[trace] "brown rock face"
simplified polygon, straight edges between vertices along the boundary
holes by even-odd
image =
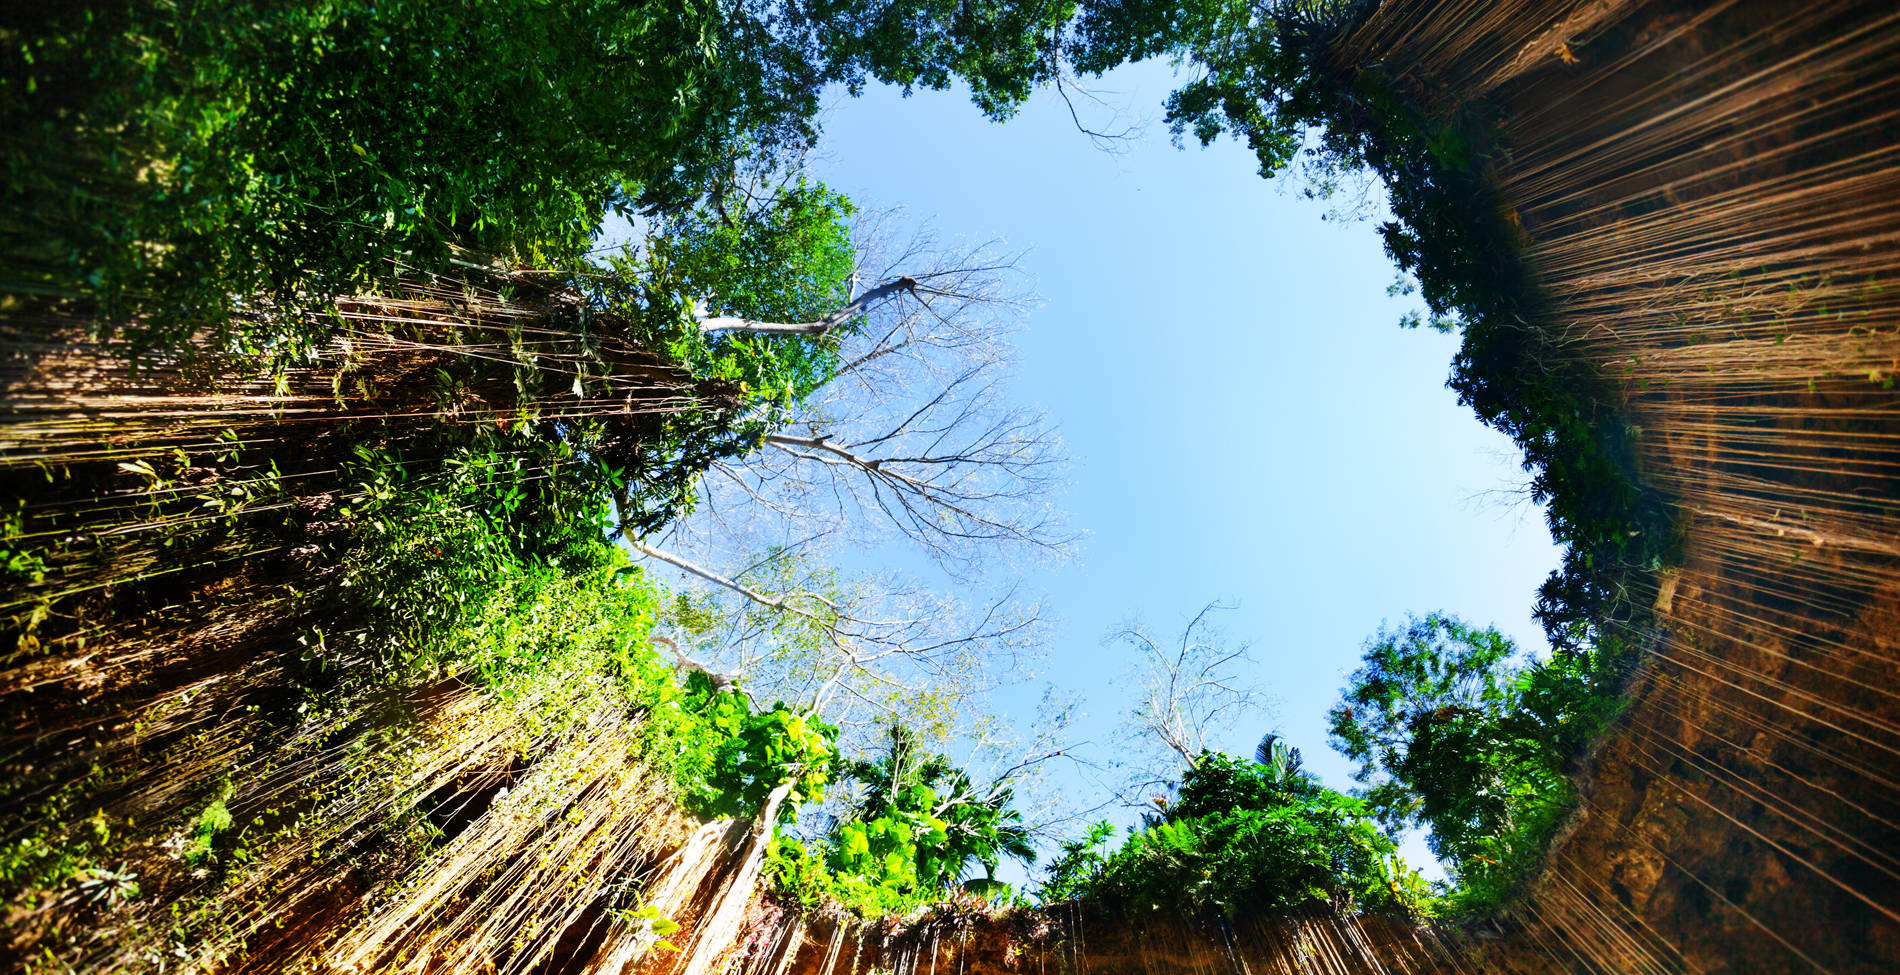
[[[1334,43],[1338,64],[1379,66],[1439,119],[1467,109],[1497,122],[1501,149],[1483,164],[1526,242],[1524,259],[1549,302],[1534,322],[1566,364],[1583,364],[1609,384],[1636,436],[1638,474],[1674,507],[1683,537],[1680,566],[1656,572],[1633,597],[1654,610],[1627,623],[1643,650],[1624,714],[1582,770],[1586,801],[1524,899],[1481,937],[1374,918],[1260,919],[1241,932],[1177,924],[1158,931],[1099,922],[1005,934],[1006,920],[928,921],[888,937],[853,931],[803,931],[750,970],[816,975],[840,970],[1083,971],[1886,972],[1900,970],[1900,486],[1900,34],[1900,14],[1885,0],[1675,2],[1671,0],[1401,0],[1382,4]]]
[[[1900,35],[1889,4],[1633,4],[1568,39],[1578,64],[1551,59],[1492,89],[1512,149],[1495,174],[1531,241],[1527,257],[1554,302],[1545,329],[1562,329],[1566,350],[1618,384],[1628,421],[1640,430],[1640,473],[1675,506],[1685,539],[1681,568],[1654,580],[1654,639],[1631,689],[1627,713],[1598,753],[1582,816],[1517,916],[1530,936],[1564,947],[1586,971],[1890,971],[1900,958],[1900,805],[1894,633],[1900,614],[1900,403],[1890,387],[1900,347],[1900,178],[1893,125],[1869,123],[1900,109]]]
[[[1235,923],[1205,923],[1179,918],[1132,922],[1073,905],[1041,911],[990,912],[980,909],[941,908],[918,920],[882,925],[778,916],[776,932],[741,960],[746,975],[838,975],[874,971],[908,975],[944,972],[983,975],[1030,972],[1095,972],[1104,975],[1150,975],[1157,972],[1198,971],[1315,972],[1330,975],[1371,975],[1388,972],[1449,973],[1479,969],[1541,971],[1541,954],[1497,943],[1480,949],[1456,934],[1397,917],[1258,917]]]

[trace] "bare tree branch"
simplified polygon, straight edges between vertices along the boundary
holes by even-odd
[[[1067,65],[1058,63],[1052,73],[1055,91],[1062,99],[1076,129],[1088,137],[1096,149],[1114,155],[1123,155],[1128,151],[1144,127],[1142,123],[1132,123],[1113,131],[1099,129],[1084,123],[1071,90],[1099,106],[1106,106],[1106,102],[1083,86],[1078,78],[1071,73]],[[1119,122],[1121,112],[1117,108],[1115,114]]]
[[[643,541],[634,549],[740,599],[712,614],[723,621],[717,632],[697,634],[708,671],[743,676],[750,690],[762,699],[781,699],[840,720],[855,712],[871,712],[886,720],[913,710],[925,698],[953,712],[1009,675],[1024,651],[1041,643],[1042,608],[1008,588],[970,610],[944,596],[906,584],[893,576],[848,579],[811,561],[805,554],[778,549],[748,568],[762,581],[745,582]]]
[[[1009,336],[1030,301],[1018,269],[1020,256],[990,243],[946,249],[924,233],[892,236],[893,220],[867,214],[854,227],[859,280],[882,282],[814,321],[785,323],[706,316],[698,324],[707,333],[760,335],[765,342],[813,343],[828,374],[787,420],[782,401],[759,410],[771,427],[746,453],[713,462],[696,486],[694,510],[657,538],[627,538],[634,551],[680,570],[699,584],[692,596],[718,612],[689,614],[700,631],[673,634],[697,656],[744,678],[753,693],[818,711],[849,730],[900,713],[950,726],[1040,638],[1042,608],[1010,588],[970,605],[888,574],[847,576],[816,561],[834,544],[873,546],[900,538],[953,574],[976,573],[996,557],[1065,552],[1072,539],[1048,500],[1062,478],[1060,445],[1041,414],[1008,405]]]
[[[765,607],[815,619],[812,613],[793,604],[794,599],[803,598],[812,599],[835,610],[836,605],[816,594],[802,592],[784,596],[775,597],[764,594],[681,557],[643,542],[635,541],[630,543],[634,549],[642,554],[674,566],[696,577],[731,590]]]
[[[1266,712],[1265,702],[1242,668],[1252,662],[1245,644],[1230,645],[1211,625],[1210,615],[1229,606],[1211,601],[1195,615],[1172,644],[1164,647],[1140,623],[1129,622],[1111,634],[1109,641],[1128,644],[1138,653],[1134,669],[1140,695],[1120,734],[1127,757],[1121,764],[1130,771],[1119,790],[1124,804],[1144,807],[1170,790],[1183,773],[1240,714],[1251,711]]]
[[[942,253],[922,234],[894,248],[915,270],[884,279],[909,284],[864,307],[850,328],[828,333],[837,345],[837,364],[827,384],[785,426],[761,440],[758,450],[718,463],[703,483],[706,515],[683,528],[687,533],[756,534],[761,512],[802,534],[871,544],[894,532],[956,575],[970,574],[996,555],[1063,555],[1074,541],[1048,500],[1063,478],[1059,442],[1040,413],[1007,405],[1008,332],[1026,299],[1014,286],[1017,259],[989,245]]]
[[[816,321],[801,323],[783,323],[755,321],[736,317],[704,317],[697,319],[700,329],[708,334],[723,331],[736,331],[755,334],[770,334],[819,338],[849,323],[855,318],[877,304],[901,293],[914,292],[918,286],[917,281],[906,275],[885,282],[863,293],[832,313]]]

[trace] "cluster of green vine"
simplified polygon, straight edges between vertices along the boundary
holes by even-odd
[[[892,725],[883,751],[873,760],[840,760],[835,775],[857,789],[853,800],[814,836],[777,835],[768,853],[767,873],[780,897],[809,909],[827,907],[842,909],[864,919],[907,914],[962,892],[992,900],[1014,895],[994,874],[1004,855],[1031,864],[1037,857],[1009,787],[981,789],[946,757],[928,750],[914,733],[900,725]],[[984,876],[971,876],[977,866]]]

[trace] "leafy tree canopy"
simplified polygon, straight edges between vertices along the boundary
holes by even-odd
[[[1442,856],[1461,858],[1470,852],[1474,838],[1498,833],[1507,826],[1509,817],[1505,783],[1512,742],[1504,723],[1517,698],[1511,661],[1517,647],[1495,629],[1478,629],[1449,616],[1434,614],[1382,632],[1366,646],[1363,666],[1353,673],[1341,703],[1329,715],[1335,743],[1347,757],[1362,764],[1355,777],[1369,786],[1369,794],[1386,825],[1395,829],[1423,822],[1432,826],[1432,848]]]
[[[1107,823],[1097,824],[1085,838],[1064,845],[1041,890],[1045,901],[1091,896],[1136,912],[1185,912],[1233,917],[1255,910],[1293,912],[1331,908],[1424,910],[1429,896],[1423,881],[1397,859],[1395,844],[1378,829],[1365,802],[1329,789],[1300,770],[1294,750],[1270,737],[1261,747],[1267,763],[1248,762],[1216,752],[1203,752],[1182,777],[1176,801],[1163,804],[1113,852],[1103,852],[1113,833]]]
[[[1204,146],[1226,131],[1245,142],[1255,153],[1265,177],[1287,168],[1303,146],[1307,131],[1329,120],[1333,107],[1323,81],[1303,46],[1304,33],[1336,4],[1277,3],[1264,5],[1233,0],[1187,3],[1170,0],[1102,0],[1087,5],[1073,25],[1064,53],[1081,73],[1100,74],[1123,64],[1163,55],[1195,65],[1197,76],[1169,96],[1167,120],[1177,136],[1190,132]],[[1362,160],[1359,148],[1340,133],[1321,131],[1321,154],[1328,170],[1356,167]]]
[[[843,195],[800,177],[787,184],[762,190],[729,185],[704,205],[654,220],[641,247],[606,257],[610,284],[599,290],[607,304],[629,308],[648,331],[639,338],[692,367],[701,376],[734,384],[754,405],[791,406],[831,379],[838,362],[835,336],[793,337],[730,331],[708,335],[697,325],[698,316],[721,315],[768,322],[804,322],[820,319],[846,305],[852,296],[857,254],[852,242],[850,221],[857,208]]]
[[[1428,826],[1430,847],[1447,861],[1463,886],[1454,899],[1475,910],[1498,906],[1529,871],[1577,797],[1568,774],[1572,763],[1617,712],[1618,655],[1566,648],[1545,661],[1520,664],[1514,643],[1494,628],[1479,628],[1436,612],[1381,631],[1367,642],[1362,667],[1351,675],[1341,701],[1329,714],[1334,745],[1360,766],[1355,776],[1371,809],[1389,829]]]
[[[155,317],[146,340],[166,343],[204,327],[219,328],[236,295],[306,300],[359,290],[397,265],[443,270],[457,245],[545,265],[580,257],[609,211],[679,212],[725,181],[737,159],[797,150],[812,139],[820,91],[836,80],[858,88],[868,79],[937,88],[965,79],[985,112],[1003,116],[1049,73],[1053,29],[1070,15],[1067,4],[875,2],[690,4],[670,0],[452,3],[445,0],[345,0],[312,6],[233,0],[210,9],[153,0],[110,7],[43,6],[21,11],[0,49],[0,104],[9,246],[19,249],[20,290],[103,300],[109,309]]]
[[[977,106],[993,119],[1006,118],[1037,86],[1053,79],[1060,33],[1077,8],[1073,0],[1033,3],[1016,0],[976,0],[962,3],[945,0],[899,0],[887,3],[865,3],[860,0],[803,0],[790,6],[796,16],[813,28],[812,38],[827,79],[845,83],[855,95],[869,77],[910,88],[945,89],[955,79],[966,81]]]

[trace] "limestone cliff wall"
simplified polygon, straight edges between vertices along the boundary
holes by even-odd
[[[1470,111],[1496,122],[1502,143],[1486,164],[1549,308],[1528,326],[1555,338],[1561,356],[1596,370],[1637,432],[1639,472],[1675,508],[1684,538],[1681,567],[1654,575],[1635,598],[1653,607],[1645,658],[1631,688],[1628,713],[1586,769],[1586,806],[1530,897],[1502,923],[1508,936],[1547,945],[1577,971],[1889,971],[1900,965],[1900,646],[1900,267],[1900,13],[1888,2],[1569,2],[1513,1],[1387,3],[1341,42],[1342,55],[1402,74],[1434,112]]]
[[[1240,932],[1181,925],[1142,931],[1099,922],[1003,934],[997,921],[930,922],[896,936],[788,929],[760,971],[809,975],[818,970],[1169,971],[1878,972],[1900,970],[1900,390],[1900,10],[1883,0],[1715,0],[1398,0],[1377,5],[1332,48],[1342,71],[1370,66],[1400,83],[1432,118],[1481,118],[1500,138],[1481,164],[1501,203],[1493,218],[1522,233],[1524,261],[1546,301],[1533,321],[1563,365],[1581,364],[1601,380],[1636,433],[1637,474],[1673,508],[1682,534],[1680,562],[1637,581],[1629,636],[1644,649],[1621,720],[1577,772],[1586,798],[1530,892],[1494,923],[1456,933],[1381,919],[1257,920]]]

